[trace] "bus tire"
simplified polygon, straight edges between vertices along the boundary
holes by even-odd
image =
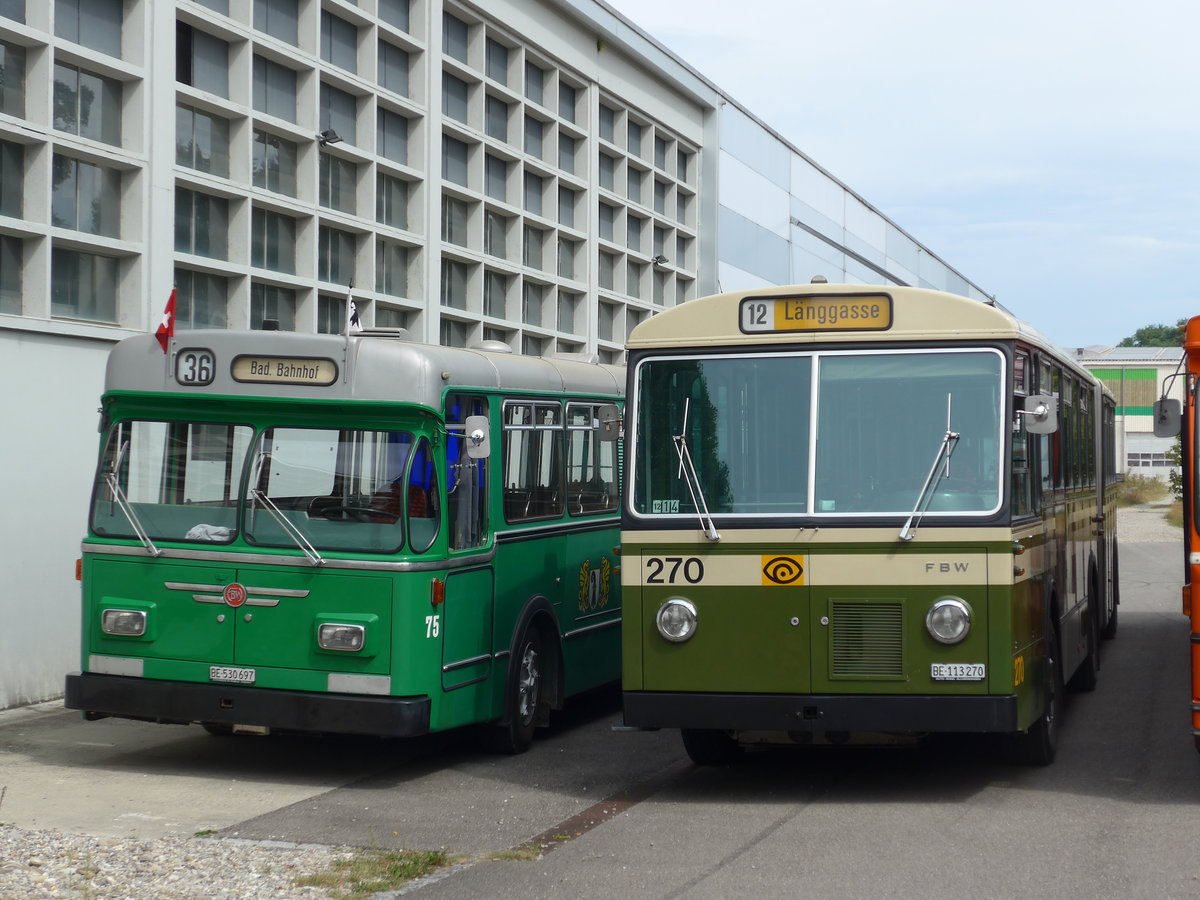
[[[681,735],[686,752],[695,765],[726,765],[737,761],[743,755],[743,749],[728,731],[713,729],[686,729],[681,729]]]
[[[1012,762],[1032,766],[1047,766],[1053,762],[1057,751],[1064,699],[1063,673],[1056,632],[1051,631],[1047,655],[1048,676],[1045,680],[1043,714],[1027,731],[1010,736],[1009,757]]]
[[[544,703],[544,681],[543,676],[545,659],[542,638],[536,626],[527,627],[519,643],[507,681],[505,718],[493,728],[491,746],[499,752],[514,755],[526,752],[532,743],[540,706]]]
[[[1112,546],[1112,586],[1111,590],[1112,600],[1112,607],[1110,615],[1101,630],[1101,638],[1111,640],[1116,636],[1118,623],[1118,613],[1120,592],[1119,587],[1119,571],[1117,545],[1115,539]]]

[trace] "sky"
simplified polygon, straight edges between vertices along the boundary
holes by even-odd
[[[1113,346],[1145,325],[1169,324],[1200,313],[1200,0],[680,0],[605,0],[612,6],[970,280],[1063,347]]]

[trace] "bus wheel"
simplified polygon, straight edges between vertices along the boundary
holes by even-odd
[[[1015,763],[1034,766],[1046,766],[1054,761],[1057,749],[1064,697],[1062,664],[1058,656],[1057,635],[1052,633],[1052,642],[1048,652],[1047,665],[1050,675],[1045,679],[1043,715],[1025,732],[1010,736],[1009,758]]]
[[[735,762],[742,756],[743,749],[728,731],[708,729],[682,729],[681,734],[686,752],[693,762],[698,765],[723,765]]]
[[[534,626],[527,629],[521,639],[515,660],[516,666],[509,674],[506,705],[506,722],[495,727],[491,743],[497,751],[513,755],[525,752],[532,743],[539,706],[542,699],[542,686],[543,648],[540,634]]]

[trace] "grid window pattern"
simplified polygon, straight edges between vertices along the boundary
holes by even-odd
[[[0,215],[3,219],[0,312],[135,327],[146,324],[143,297],[164,279],[158,241],[173,248],[179,326],[254,328],[267,319],[306,333],[340,324],[329,311],[353,277],[363,325],[416,326],[418,339],[478,340],[485,324],[517,348],[588,349],[619,359],[621,328],[612,328],[612,346],[595,347],[596,285],[624,325],[626,304],[649,313],[638,292],[670,304],[694,278],[682,259],[658,266],[647,254],[652,230],[656,256],[695,244],[695,185],[680,178],[680,150],[697,151],[649,115],[516,31],[501,10],[451,1],[435,5],[399,0],[313,3],[306,0],[200,0],[161,7],[143,0],[47,0],[29,20],[29,0],[0,0],[0,17],[21,27],[0,37],[0,116],[27,120],[29,128],[0,135]],[[174,170],[161,176],[143,122],[157,127],[174,114]],[[603,260],[593,233],[599,199],[605,202]],[[20,291],[44,283],[49,272],[51,291],[24,297]],[[173,217],[174,228],[162,234],[157,224]]]

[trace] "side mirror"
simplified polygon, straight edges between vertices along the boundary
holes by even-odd
[[[615,442],[621,437],[623,422],[620,409],[616,405],[608,404],[600,407],[598,411],[599,427],[599,439],[604,442]]]
[[[474,459],[490,457],[490,430],[488,418],[484,416],[468,416],[465,423],[464,436],[468,457]]]
[[[1024,409],[1018,412],[1026,417],[1025,422],[1027,431],[1032,434],[1049,434],[1054,432],[1058,429],[1057,416],[1057,399],[1049,395],[1032,395],[1025,398]]]
[[[1156,401],[1153,406],[1154,427],[1153,431],[1156,437],[1173,437],[1180,434],[1181,426],[1181,404],[1179,400],[1162,398]]]

